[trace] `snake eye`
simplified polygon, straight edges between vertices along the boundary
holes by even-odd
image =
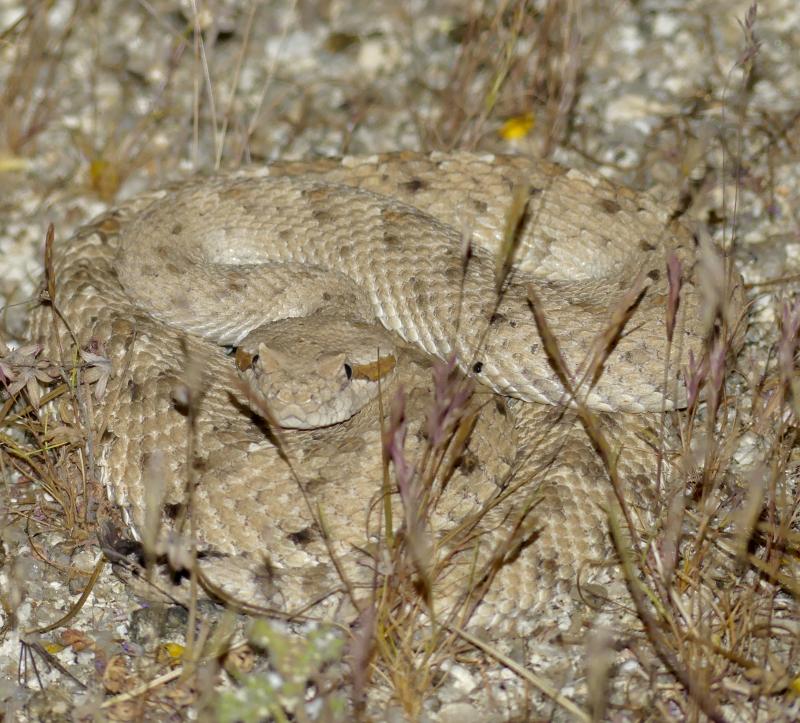
[[[348,380],[351,380],[353,375],[353,370],[351,365],[345,362],[344,367],[344,371],[346,376]]]

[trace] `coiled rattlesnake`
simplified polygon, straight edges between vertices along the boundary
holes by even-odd
[[[123,204],[57,247],[54,262],[57,305],[82,344],[112,361],[111,379],[93,418],[103,482],[139,537],[160,523],[162,540],[179,527],[191,499],[203,569],[215,587],[287,611],[317,602],[310,614],[342,614],[342,573],[357,597],[370,595],[381,575],[396,572],[380,549],[382,471],[380,415],[398,383],[406,390],[406,463],[437,433],[428,399],[446,386],[430,383],[430,359],[455,354],[462,369],[479,383],[469,409],[478,418],[446,486],[438,490],[421,534],[430,553],[434,604],[447,612],[491,567],[493,579],[470,623],[495,631],[526,632],[538,605],[574,585],[582,561],[610,554],[603,503],[613,496],[604,470],[572,411],[553,406],[564,399],[562,386],[548,363],[527,298],[532,283],[570,370],[576,374],[619,303],[638,277],[645,292],[586,402],[600,412],[605,434],[620,453],[619,466],[634,508],[645,518],[655,467],[648,413],[660,410],[663,400],[667,252],[681,261],[684,272],[682,307],[686,320],[673,347],[671,370],[681,369],[689,349],[699,355],[703,338],[693,237],[647,197],[591,176],[520,157],[405,154],[277,164],[255,171],[200,179]],[[295,381],[308,358],[331,380],[336,401],[357,381],[364,386],[331,415],[308,418],[304,409],[321,405],[316,394],[272,392],[281,373]],[[232,380],[237,361],[251,385],[265,390],[267,402],[291,430],[281,433],[282,450],[248,394]],[[498,303],[495,272],[504,235],[518,238],[514,264]],[[52,315],[45,308],[34,317],[35,332],[55,354]],[[348,333],[383,326],[366,343],[366,355],[355,360]],[[410,522],[407,499],[394,521]],[[685,402],[678,390],[665,403],[667,408]],[[190,397],[175,392],[189,378]],[[508,211],[522,197],[524,214]],[[518,228],[504,231],[510,217]]]

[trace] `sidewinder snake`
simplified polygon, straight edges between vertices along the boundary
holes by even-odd
[[[146,537],[156,525],[160,541],[186,539],[187,505],[191,503],[201,570],[216,589],[256,604],[345,619],[351,601],[368,600],[385,579],[400,580],[399,562],[385,550],[382,443],[394,432],[394,475],[416,480],[416,495],[436,501],[415,524],[404,491],[392,486],[396,544],[414,523],[427,551],[428,569],[410,568],[408,577],[430,574],[434,609],[494,637],[531,631],[536,613],[559,593],[573,594],[580,569],[590,560],[613,558],[605,508],[614,496],[605,471],[547,359],[529,302],[530,284],[575,379],[615,310],[638,278],[643,292],[600,377],[582,399],[595,411],[614,450],[635,517],[646,525],[655,482],[658,411],[686,404],[678,374],[691,351],[701,356],[710,321],[703,317],[698,259],[692,234],[650,198],[594,176],[519,156],[399,153],[381,156],[277,163],[258,169],[197,179],[123,203],[54,248],[55,304],[83,347],[111,361],[110,379],[91,420],[100,479],[137,538]],[[431,423],[444,372],[431,361],[452,356],[477,386],[463,414],[476,414],[473,430],[436,495],[422,488],[425,447],[437,430]],[[277,373],[304,379],[306,363],[334,380],[334,399],[357,379],[366,387],[332,414],[307,421],[301,408],[322,404],[320,394],[271,394]],[[667,256],[680,261],[683,279],[678,333],[673,341],[665,399]],[[34,332],[52,354],[72,340],[45,305],[34,315]],[[267,405],[288,407],[276,415],[288,429],[274,431],[245,390],[261,386]],[[499,301],[496,289],[503,239],[519,241]],[[467,620],[456,610],[480,581],[491,578]],[[366,332],[366,356],[355,360],[349,333]],[[397,388],[405,392],[404,427],[398,427]],[[741,288],[726,303],[741,309]],[[249,388],[235,382],[238,369]]]

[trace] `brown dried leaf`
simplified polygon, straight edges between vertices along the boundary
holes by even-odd
[[[121,655],[116,655],[109,660],[103,675],[103,686],[106,691],[113,694],[118,694],[131,689],[135,684],[135,680],[131,674],[127,670],[125,657]]]

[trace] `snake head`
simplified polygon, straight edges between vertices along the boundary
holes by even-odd
[[[396,352],[391,338],[387,332],[369,324],[323,317],[309,317],[282,320],[259,328],[249,333],[236,350],[236,364],[239,372],[268,406],[282,427],[298,429],[312,429],[341,423],[353,416],[378,395],[380,389],[391,381],[396,365]]]

